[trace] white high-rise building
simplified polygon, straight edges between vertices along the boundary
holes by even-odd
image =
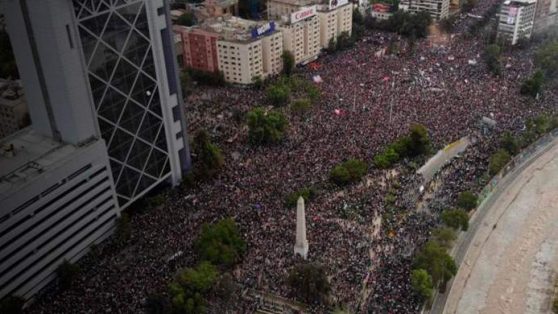
[[[335,40],[342,32],[351,35],[352,29],[352,5],[346,0],[330,0],[328,5],[318,5],[318,14],[320,21],[320,41],[323,48],[327,48],[332,38]]]
[[[450,0],[402,0],[399,5],[399,9],[413,13],[424,12],[429,13],[433,20],[440,20],[448,17],[449,11]]]
[[[190,162],[182,102],[167,6],[164,0],[6,0],[1,2],[28,105],[32,126],[2,140],[0,145],[0,297],[15,295],[30,298],[54,277],[54,272],[63,260],[75,261],[88,251],[90,245],[101,241],[111,234],[115,220],[126,207],[162,182],[179,183]]]
[[[535,14],[536,4],[537,0],[507,0],[502,4],[500,12],[497,35],[500,38],[513,45],[514,45],[520,40],[524,39],[526,40],[530,38],[533,32]]]

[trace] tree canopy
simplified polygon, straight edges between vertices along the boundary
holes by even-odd
[[[209,177],[213,175],[222,167],[224,163],[224,159],[222,155],[221,150],[215,145],[211,143],[209,135],[205,130],[201,130],[196,133],[193,142],[193,150],[196,155],[196,159],[195,168],[202,176]]]
[[[429,241],[416,256],[415,261],[414,269],[423,269],[429,273],[432,279],[432,283],[435,285],[441,284],[442,288],[450,278],[455,275],[457,271],[457,267],[452,257],[448,255],[445,248],[435,241]]]
[[[297,265],[289,272],[288,283],[298,296],[300,296],[305,302],[312,303],[321,303],[325,301],[331,289],[329,282],[328,282],[324,267],[321,265],[313,263],[305,263]]]
[[[235,223],[231,218],[227,218],[220,221],[215,224],[203,224],[201,232],[194,244],[194,246],[201,259],[205,261],[209,261],[216,265],[220,265],[230,267],[240,260],[245,250],[246,246]]]
[[[511,157],[509,153],[504,149],[500,149],[490,157],[489,166],[489,174],[492,175],[496,175],[511,159]]]
[[[433,294],[433,288],[432,279],[426,270],[422,269],[416,269],[411,272],[411,285],[414,291],[420,296],[423,301],[430,300]]]
[[[284,138],[284,133],[287,127],[288,123],[284,115],[277,111],[266,112],[263,108],[257,107],[250,111],[247,116],[249,131],[249,138],[251,143],[256,144],[271,144],[280,142]]]
[[[476,195],[469,191],[464,191],[458,195],[457,202],[457,206],[465,210],[471,210],[475,208],[476,208],[478,202],[478,198]]]
[[[366,173],[368,171],[368,167],[365,162],[355,159],[351,159],[338,165],[333,168],[330,174],[330,179],[335,183],[339,185],[343,185],[360,180]]]
[[[459,209],[447,209],[442,212],[441,217],[444,224],[456,230],[462,230],[464,231],[468,230],[469,222],[469,218],[468,214],[464,211]]]

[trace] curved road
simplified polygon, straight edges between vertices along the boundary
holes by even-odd
[[[438,295],[430,313],[548,313],[555,275],[558,268],[558,138],[550,143],[539,144],[538,152],[502,180],[494,192],[479,209],[471,221],[471,229],[461,237],[455,248],[455,257],[460,266],[458,273],[452,283],[448,294]]]

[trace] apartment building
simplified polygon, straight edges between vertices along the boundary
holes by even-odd
[[[329,0],[328,4],[318,5],[318,14],[320,22],[320,43],[323,48],[327,48],[332,39],[336,40],[339,35],[344,32],[348,33],[350,35],[352,31],[352,5],[346,0]]]
[[[526,40],[530,38],[533,32],[536,4],[537,0],[507,0],[502,5],[500,10],[497,34],[498,38],[499,38],[513,45],[514,45],[521,40]]]
[[[449,12],[450,0],[402,0],[399,4],[399,9],[413,13],[424,12],[429,13],[433,20],[439,20],[449,17]]]
[[[319,19],[317,15],[317,6],[313,5],[308,7],[302,7],[297,10],[283,16],[277,17],[279,28],[283,34],[283,41],[284,49],[292,53],[295,59],[295,64],[303,64],[317,59],[322,47],[320,43],[320,28]]]

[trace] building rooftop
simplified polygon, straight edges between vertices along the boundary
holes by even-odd
[[[226,17],[220,17],[206,20],[199,28],[209,32],[215,33],[221,36],[223,40],[230,41],[247,42],[257,40],[265,34],[274,32],[274,22],[264,21],[252,21],[233,16],[228,16]],[[259,29],[262,31],[262,34],[255,36],[254,32]]]
[[[536,0],[507,0],[503,3],[506,5],[527,5],[534,4],[538,1]]]
[[[50,138],[38,134],[31,128],[26,128],[0,140],[0,199],[2,199],[8,194],[15,189],[29,181],[34,176],[41,174],[51,166],[69,157],[79,148],[72,145],[57,142]]]
[[[317,4],[325,1],[317,0],[268,0],[271,2],[282,3],[295,6],[306,6],[308,5]]]

